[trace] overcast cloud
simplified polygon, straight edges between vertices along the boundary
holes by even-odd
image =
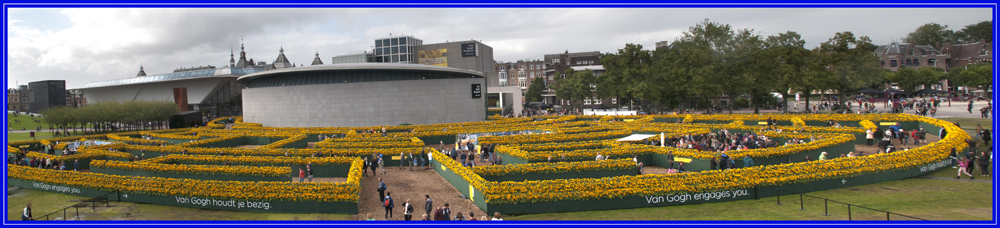
[[[169,73],[177,68],[210,65],[220,67],[228,64],[230,47],[239,55],[240,40],[243,36],[248,58],[269,63],[274,61],[282,47],[289,60],[297,64],[309,65],[318,51],[325,64],[334,56],[370,49],[375,39],[392,35],[410,35],[423,40],[425,44],[474,39],[493,47],[496,62],[524,59],[541,59],[544,54],[590,51],[613,52],[629,43],[638,43],[650,50],[657,41],[672,40],[704,19],[731,25],[735,29],[750,28],[765,36],[790,31],[799,32],[807,42],[807,48],[814,48],[838,32],[850,31],[859,36],[868,36],[878,45],[900,39],[923,23],[936,22],[957,30],[967,25],[993,19],[991,8],[902,8],[896,9],[770,8],[700,9],[696,8],[614,9],[571,8],[439,9],[245,9],[169,9],[95,9],[91,8],[47,9],[8,8],[8,87],[38,80],[66,80],[68,88],[78,88],[89,82],[121,78],[134,77],[142,64],[149,75]]]

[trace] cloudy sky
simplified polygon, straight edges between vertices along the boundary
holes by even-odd
[[[811,49],[839,32],[851,31],[856,35],[868,36],[878,45],[900,39],[920,25],[933,22],[958,30],[967,25],[992,19],[991,8],[879,8],[873,9],[835,8],[664,8],[646,9],[624,8],[499,8],[477,9],[445,8],[396,9],[392,8],[362,9],[236,9],[214,8],[201,9],[173,8],[146,9],[42,8],[34,9],[10,8],[7,15],[8,27],[7,86],[41,80],[66,80],[68,88],[83,87],[87,82],[134,77],[142,64],[149,75],[171,73],[175,68],[208,65],[220,67],[228,64],[230,49],[234,48],[238,59],[241,36],[245,38],[247,57],[270,63],[277,57],[279,48],[283,47],[289,60],[297,64],[309,65],[317,51],[327,64],[333,56],[370,49],[375,39],[392,35],[410,35],[423,40],[425,44],[474,39],[493,47],[496,61],[515,61],[521,59],[541,59],[544,54],[589,51],[612,52],[628,43],[638,43],[651,50],[656,41],[672,40],[705,18],[737,28],[750,28],[765,36],[791,31],[801,34]]]

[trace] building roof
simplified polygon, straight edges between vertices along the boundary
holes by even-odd
[[[226,67],[222,68],[193,71],[189,71],[141,77],[134,77],[101,81],[90,82],[80,88],[92,88],[125,85],[136,84],[153,83],[166,81],[185,80],[195,78],[218,77],[232,77],[264,71],[266,69],[258,68],[247,68]]]
[[[315,57],[311,65],[323,65],[323,63],[320,58],[319,55],[318,50],[315,55]]]
[[[147,76],[147,75],[144,71],[143,66],[140,66],[140,70],[137,75],[137,77],[140,76]]]
[[[916,55],[939,55],[942,53],[933,47],[929,45],[916,45],[905,43],[892,42],[888,45],[880,45],[875,51],[877,56],[887,55],[902,54],[907,50],[911,48],[915,49],[920,52],[914,53]]]
[[[283,47],[279,49],[279,54],[275,61],[272,64],[272,69],[280,69],[294,67],[294,65],[288,61],[288,60],[283,53]]]
[[[455,68],[418,64],[392,63],[344,63],[340,64],[318,65],[279,69],[259,72],[242,76],[237,79],[241,81],[256,78],[264,77],[292,72],[317,71],[360,70],[401,70],[424,71],[433,71],[459,73],[463,73],[483,77],[485,74],[481,72]]]

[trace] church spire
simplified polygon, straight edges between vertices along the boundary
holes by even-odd
[[[229,66],[231,67],[235,67],[235,62],[233,49],[231,46],[231,58],[229,62],[230,62]]]
[[[315,57],[311,65],[323,65],[323,63],[320,58],[319,55],[318,50],[315,55]]]
[[[146,76],[148,75],[144,72],[144,68],[141,64],[140,66],[140,70],[137,75],[137,77]]]

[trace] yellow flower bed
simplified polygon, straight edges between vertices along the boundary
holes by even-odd
[[[567,162],[545,163],[517,164],[486,166],[476,166],[472,169],[475,174],[482,176],[500,176],[512,174],[519,174],[538,173],[543,174],[560,173],[590,171],[613,171],[637,169],[636,163],[630,159],[615,159],[613,160],[591,161]]]
[[[800,118],[796,117],[792,117],[790,120],[792,123],[793,127],[803,127],[807,126],[805,122]]]
[[[878,128],[876,124],[869,120],[863,120],[859,122],[863,130],[873,130],[873,131]]]
[[[587,140],[607,139],[628,136],[632,132],[625,130],[612,130],[614,131],[598,132],[594,132],[586,134],[533,134],[504,136],[486,136],[478,138],[480,143],[489,144],[524,144],[533,143],[556,142],[582,141]]]
[[[193,133],[196,131],[192,131],[178,132],[177,134],[157,133],[148,131],[144,131],[140,134],[147,136],[158,138],[176,139],[197,140],[201,138],[198,136],[190,135],[188,135]]]
[[[119,191],[140,193],[153,195],[170,196],[179,195],[231,199],[266,200],[340,202],[358,202],[358,183],[333,183],[321,182],[307,183],[273,182],[221,181],[128,176],[48,170],[39,169],[20,166],[7,166],[8,177],[28,181],[35,181],[68,186],[95,189],[102,191]]]
[[[527,151],[540,151],[563,150],[570,150],[585,149],[602,148],[608,141],[581,141],[579,142],[565,142],[553,143],[533,144],[511,145],[503,145],[507,147],[511,147]]]
[[[143,162],[127,162],[103,160],[94,160],[90,162],[90,167],[99,168],[136,171],[144,171],[166,173],[191,174],[208,175],[253,176],[265,176],[269,177],[290,176],[291,168],[287,167],[265,166],[236,166],[214,165],[204,165],[166,164]]]
[[[141,161],[141,163],[160,163],[183,162],[197,163],[222,164],[226,162],[233,164],[264,165],[306,165],[310,163],[317,165],[350,164],[358,158],[354,157],[321,157],[323,158],[299,157],[269,156],[229,156],[207,155],[182,155],[172,154],[161,157],[153,158]]]
[[[133,144],[167,144],[168,142],[160,140],[152,140],[137,138],[133,138],[116,134],[108,134],[105,136],[109,139],[128,143]]]
[[[260,149],[273,149],[282,147],[292,143],[306,139],[308,136],[304,134],[300,134],[292,137],[280,140],[276,142],[273,142],[267,145],[261,146]]]

